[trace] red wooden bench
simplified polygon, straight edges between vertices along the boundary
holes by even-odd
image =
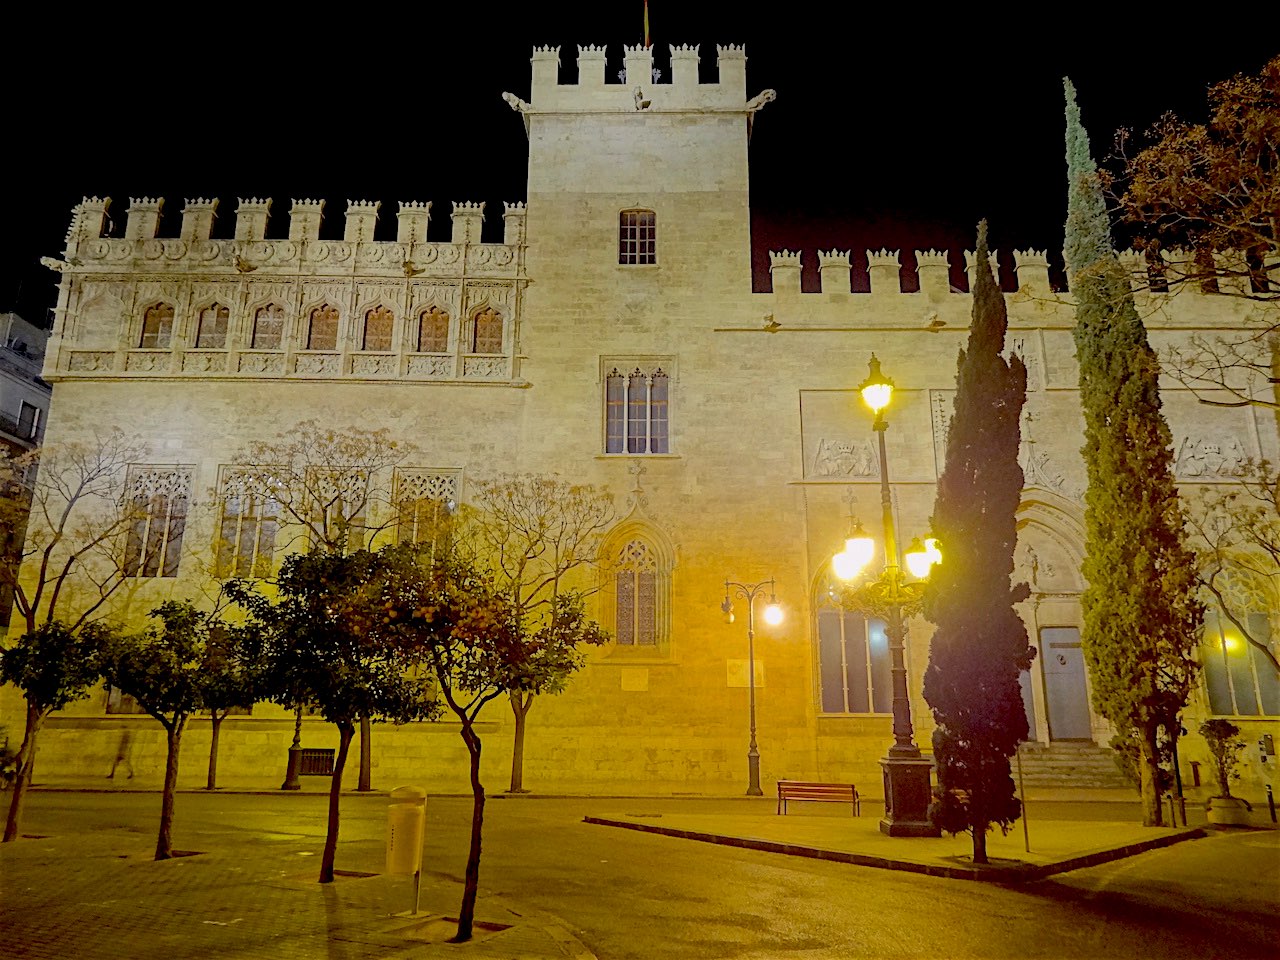
[[[787,800],[800,800],[850,803],[854,816],[860,816],[860,797],[854,784],[848,784],[781,780],[777,782],[778,796],[778,814],[785,814]]]

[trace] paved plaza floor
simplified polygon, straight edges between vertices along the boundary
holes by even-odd
[[[198,833],[204,848],[160,863],[152,859],[154,832],[102,828],[64,834],[49,828],[0,847],[0,922],[7,956],[88,960],[125,956],[251,958],[455,957],[536,960],[594,956],[563,920],[481,892],[475,937],[467,944],[451,944],[461,888],[436,876],[423,882],[414,915],[412,878],[386,875],[369,855],[362,869],[341,872],[333,884],[317,883],[320,849],[293,836],[258,830]],[[990,834],[988,867],[971,864],[969,837],[890,838],[879,830],[879,803],[864,804],[862,816],[845,815],[832,804],[794,804],[786,816],[777,815],[768,801],[731,802],[729,798],[662,798],[661,811],[620,787],[593,790],[587,823],[599,827],[602,845],[618,828],[664,834],[682,842],[699,841],[957,879],[1019,883],[1203,836],[1203,812],[1194,805],[1189,827],[1143,828],[1132,818],[1133,798],[1084,794],[1066,799],[1050,792],[1028,802],[1028,820],[1006,835]],[[118,795],[114,801],[154,810],[155,790],[113,785],[91,789]],[[44,790],[87,794],[88,784],[46,784]],[[1266,808],[1255,808],[1256,827],[1271,827]],[[527,803],[537,798],[493,797],[490,802]],[[147,953],[131,948],[145,931]],[[383,796],[362,795],[365,803],[386,803]]]

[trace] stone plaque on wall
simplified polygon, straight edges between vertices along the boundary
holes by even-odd
[[[857,391],[852,390],[801,390],[800,396],[803,455],[803,478],[808,481],[857,482],[875,482],[880,478],[878,438],[873,428],[874,416],[862,403]],[[890,477],[894,480],[935,480],[934,454],[926,439],[929,420],[928,392],[899,390],[887,415],[889,426],[886,438]]]

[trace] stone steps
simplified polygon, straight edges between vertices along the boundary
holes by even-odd
[[[1078,787],[1135,789],[1116,766],[1111,749],[1091,743],[1075,743],[1055,742],[1050,744],[1030,743],[1021,746],[1022,782],[1029,787]],[[1018,775],[1016,756],[1011,765],[1016,782]]]

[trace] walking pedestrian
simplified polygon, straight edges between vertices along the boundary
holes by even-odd
[[[111,767],[111,771],[108,775],[108,779],[114,779],[117,768],[122,764],[128,769],[127,779],[132,779],[134,775],[134,769],[131,758],[133,733],[131,728],[127,727],[122,730],[115,758]]]

